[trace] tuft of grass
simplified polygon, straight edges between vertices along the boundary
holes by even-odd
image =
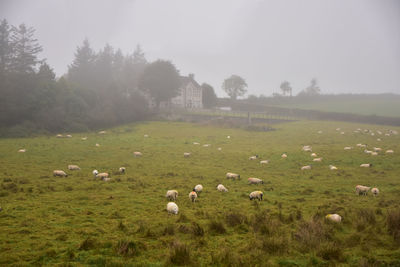
[[[238,212],[231,212],[225,215],[225,222],[226,222],[228,226],[235,227],[233,226],[239,225],[245,223],[247,223],[247,216],[244,215]]]
[[[143,249],[143,245],[137,243],[133,241],[123,240],[119,240],[115,247],[115,250],[117,254],[125,257],[131,257],[136,256],[140,254],[140,250]]]
[[[208,225],[210,231],[213,233],[218,234],[224,234],[226,233],[226,229],[223,223],[219,221],[213,220]]]
[[[331,261],[334,260],[339,261],[343,261],[343,251],[341,246],[334,242],[332,242],[322,243],[318,250],[317,255],[324,259],[325,260]]]
[[[97,242],[98,241],[92,238],[89,237],[87,238],[80,243],[78,249],[81,250],[89,250],[95,248]]]
[[[198,223],[194,222],[193,222],[192,223],[191,229],[194,236],[204,236],[204,230]]]
[[[388,212],[387,216],[386,225],[387,223],[388,232],[393,236],[394,240],[398,243],[400,243],[400,209],[398,208],[399,209],[392,210]]]
[[[287,252],[288,250],[288,242],[287,238],[283,236],[278,236],[280,237],[269,237],[263,240],[262,243],[262,249],[269,254],[276,255],[281,255]]]
[[[182,244],[178,242],[174,242],[170,250],[169,261],[169,263],[182,266],[185,265],[189,265],[191,262],[191,257],[189,248],[184,244]]]

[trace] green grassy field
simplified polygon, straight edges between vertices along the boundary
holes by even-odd
[[[373,266],[400,264],[400,155],[400,135],[385,136],[354,133],[357,128],[387,131],[388,127],[332,122],[297,122],[274,125],[275,131],[260,132],[176,122],[147,122],[107,130],[107,134],[73,134],[72,138],[58,138],[45,136],[27,139],[0,139],[0,146],[0,265],[143,266],[183,265],[206,266],[291,266],[332,265]],[[170,189],[178,190],[179,215],[167,215],[165,192]],[[381,152],[378,156],[367,155],[355,145],[364,142],[371,148],[375,146],[396,151],[391,156]],[[357,196],[354,189],[357,184],[379,187],[381,193],[377,196]],[[196,203],[189,202],[188,194],[197,183],[205,186]],[[92,169],[111,173],[112,180],[108,182],[93,179]],[[323,162],[313,162],[309,152],[300,151],[303,145],[311,145]],[[256,189],[264,192],[264,201],[249,201],[248,194]],[[343,219],[341,223],[328,222],[324,218],[327,213],[339,213]],[[254,154],[271,161],[267,166],[247,159]],[[53,169],[62,169],[71,174],[66,178],[52,177]],[[247,185],[247,177],[258,177],[264,180],[264,185]],[[226,180],[226,172],[238,172],[242,178],[238,181]],[[217,192],[216,187],[220,182],[230,190],[226,193]],[[78,164],[81,171],[67,171],[67,164]],[[123,175],[115,174],[120,166],[125,166],[128,172]],[[312,163],[312,170],[302,172],[299,167]],[[372,168],[359,168],[361,163],[373,163]],[[133,151],[141,151],[144,157],[134,158]],[[336,165],[340,170],[329,171],[328,164]],[[192,152],[191,158],[183,158],[183,152]],[[353,146],[354,150],[344,151],[344,146]],[[344,136],[335,130],[338,126],[344,131]],[[27,148],[26,153],[18,153],[19,148]],[[287,160],[279,157],[285,152],[288,156]],[[85,142],[80,139],[84,136],[89,137]]]

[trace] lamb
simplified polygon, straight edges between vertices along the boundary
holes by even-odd
[[[258,155],[253,155],[255,156],[251,156],[250,155],[249,160],[256,160],[258,157]]]
[[[262,180],[258,178],[255,178],[252,177],[248,178],[249,185],[250,184],[264,184],[263,180]]]
[[[176,200],[178,196],[178,191],[176,190],[168,190],[166,194],[166,198],[171,201],[176,201]]]
[[[198,193],[202,192],[203,188],[204,187],[200,184],[199,184],[195,186],[193,190],[194,191],[197,193]]]
[[[329,214],[325,216],[325,218],[331,221],[339,223],[340,221],[341,223],[342,217],[340,215],[336,214]]]
[[[68,169],[71,170],[80,170],[80,167],[77,165],[68,165]]]
[[[370,187],[359,185],[357,185],[356,188],[356,194],[359,195],[367,195],[368,191],[369,191]]]
[[[309,165],[301,167],[301,170],[311,170],[311,166]]]
[[[342,131],[340,134],[343,135],[346,133]]]
[[[371,192],[374,196],[377,196],[379,193],[379,189],[377,188],[373,188],[372,187]]]
[[[228,192],[228,190],[224,185],[220,184],[217,186],[217,190],[221,192]]]
[[[264,160],[260,161],[260,164],[268,164],[269,162],[269,160]]]
[[[172,202],[170,202],[167,204],[167,208],[166,208],[168,213],[170,214],[174,214],[177,215],[179,210],[179,209],[176,203]]]
[[[64,171],[60,170],[55,170],[53,171],[53,175],[54,177],[58,176],[63,177],[68,177],[68,173],[67,175]]]
[[[329,166],[330,170],[337,170],[338,168],[336,166],[330,165]]]
[[[197,193],[193,190],[193,191],[189,193],[189,198],[192,202],[196,202],[195,201],[197,197]]]
[[[361,164],[360,167],[368,168],[372,166],[372,164],[371,163],[367,163],[365,164]]]
[[[226,174],[226,178],[228,179],[237,180],[235,179],[239,180],[240,179],[240,175],[235,173],[231,173],[229,172],[227,173]]]
[[[262,200],[263,196],[263,192],[261,191],[254,191],[249,194],[249,198],[250,200],[257,199],[260,201]]]
[[[184,157],[187,158],[191,156],[191,153],[187,152],[184,152]]]
[[[393,154],[395,152],[392,150],[388,150],[384,153],[389,154]]]
[[[141,157],[142,155],[142,153],[137,151],[133,153],[135,157]]]
[[[376,141],[381,142],[381,139],[379,138],[376,139],[378,140]]]
[[[287,154],[285,154],[285,153],[281,155],[281,158],[287,158],[288,157]]]
[[[126,168],[124,167],[120,167],[119,170],[120,175],[121,174],[125,174],[126,170]]]
[[[18,152],[21,153],[25,153],[26,151],[26,149],[19,149]]]
[[[316,162],[322,162],[322,158],[314,158],[313,161]]]

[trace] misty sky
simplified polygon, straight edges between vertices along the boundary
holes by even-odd
[[[241,75],[248,83],[248,94],[269,95],[279,91],[279,85],[284,80],[291,82],[295,94],[307,86],[311,78],[317,78],[323,93],[378,93],[389,92],[400,93],[400,0],[314,0],[298,1],[278,0],[274,1],[262,0],[137,0],[102,1],[96,0],[0,0],[0,19],[6,18],[11,25],[23,23],[36,28],[36,36],[44,49],[42,55],[60,76],[66,72],[73,59],[76,48],[86,36],[96,52],[107,43],[128,53],[132,53],[137,44],[141,45],[148,60],[164,59],[171,60],[184,76],[192,72],[199,83],[207,82],[213,86],[219,96],[226,96],[221,87],[223,80],[233,74]]]

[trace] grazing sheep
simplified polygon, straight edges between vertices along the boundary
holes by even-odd
[[[311,166],[309,165],[301,167],[301,170],[311,170]]]
[[[99,131],[98,134],[106,134],[106,131]]]
[[[379,138],[376,139],[378,140],[376,141],[381,142],[381,139]]]
[[[353,149],[353,147],[344,147],[344,150],[349,150]]]
[[[376,152],[381,152],[382,150],[382,149],[378,147],[374,147],[373,150]]]
[[[145,139],[146,138],[150,136],[147,134],[144,135]]]
[[[179,209],[176,203],[172,202],[170,202],[167,204],[167,208],[166,208],[168,213],[170,214],[174,214],[177,215],[179,210]]]
[[[395,152],[392,150],[388,150],[384,153],[389,154],[393,154]]]
[[[258,155],[253,155],[255,156],[251,156],[250,155],[249,160],[256,160],[258,157]]]
[[[366,150],[365,148],[364,153],[369,154],[373,153],[374,152],[370,150]]]
[[[201,144],[197,142],[193,142],[193,145],[199,145]]]
[[[343,135],[346,133],[344,132],[339,133],[342,135]]]
[[[376,152],[372,152],[371,155],[373,156],[377,156],[379,154]]]
[[[306,152],[312,152],[312,147],[308,145],[304,146],[303,146],[302,150]]]
[[[176,190],[168,190],[166,194],[166,198],[171,201],[176,201],[176,200],[178,196],[178,191]]]
[[[287,154],[285,154],[285,153],[281,155],[281,158],[287,158],[288,157]]]
[[[312,157],[317,157],[317,154],[316,153],[312,153],[311,156]]]
[[[263,196],[263,192],[261,191],[254,191],[249,194],[249,198],[250,200],[257,199],[260,201],[262,200]]]
[[[98,173],[96,176],[96,178],[101,178],[99,179],[106,180],[104,179],[109,178],[109,174],[107,173]]]
[[[342,217],[340,215],[336,214],[329,214],[325,216],[325,218],[331,221],[339,223],[340,221],[341,223]]]
[[[26,151],[26,149],[19,149],[18,152],[21,153],[25,153]]]
[[[385,136],[390,136],[390,134],[388,133],[386,133]]]
[[[316,133],[321,134],[323,133],[323,132],[321,130]]]
[[[184,158],[187,158],[191,156],[191,153],[187,152],[184,152]]]
[[[57,176],[64,177],[68,177],[68,176],[64,171],[60,170],[54,170],[53,172],[53,176],[55,177]]]
[[[378,130],[377,129],[377,133],[380,135],[382,135],[382,132]]]
[[[375,134],[373,133],[371,133],[371,136],[375,136]]]
[[[262,180],[258,178],[255,178],[252,177],[248,178],[249,185],[250,184],[264,184],[263,180]]]
[[[120,167],[119,170],[120,175],[121,174],[125,174],[126,170],[126,168],[124,167]]]
[[[87,140],[87,137],[82,137],[81,140],[85,140],[83,141]]]
[[[92,173],[94,176],[95,178],[99,172],[97,171],[99,170],[93,170]]]
[[[101,179],[104,181],[106,181],[106,182],[111,180],[111,178],[109,177],[105,177]]]
[[[316,162],[322,162],[322,158],[314,158],[313,161]]]
[[[137,151],[133,153],[135,157],[141,157],[142,155],[142,153],[141,152],[137,152]]]
[[[239,180],[240,179],[240,175],[235,173],[231,173],[229,172],[227,173],[226,174],[226,178],[228,179],[237,180],[235,179]]]
[[[369,191],[370,187],[359,185],[358,185],[354,188],[356,188],[356,194],[359,195],[367,195],[368,191]]]
[[[260,164],[268,164],[269,162],[269,160],[264,160],[260,161]]]
[[[202,192],[203,188],[204,187],[200,184],[199,184],[195,186],[193,190],[194,191],[197,193],[198,193]]]
[[[68,169],[71,170],[80,170],[80,167],[77,165],[68,165]]]
[[[220,147],[218,147],[217,150],[220,151],[223,149]]]
[[[228,190],[224,185],[220,184],[217,186],[217,190],[221,192],[228,192]]]
[[[100,147],[100,144],[96,143],[95,145],[96,147]]]
[[[62,138],[65,137],[61,134],[58,134],[57,133],[56,138]]]
[[[195,201],[197,197],[197,193],[193,190],[193,191],[189,193],[189,198],[192,202],[196,202]]]
[[[209,144],[204,144],[203,147],[209,147],[211,145]]]
[[[65,136],[68,138],[72,138],[72,135],[69,134]]]
[[[365,164],[361,164],[360,167],[368,168],[372,166],[372,164],[371,163],[367,163]]]
[[[340,128],[336,128],[336,131],[340,131],[342,129]]]
[[[228,136],[227,135],[227,139],[230,139],[232,137]]]
[[[329,166],[330,170],[337,170],[338,168],[336,166],[330,165]]]
[[[372,187],[371,192],[374,196],[377,196],[379,193],[379,189],[377,188],[373,188]]]
[[[366,146],[360,143],[355,146],[359,147],[363,147]]]

